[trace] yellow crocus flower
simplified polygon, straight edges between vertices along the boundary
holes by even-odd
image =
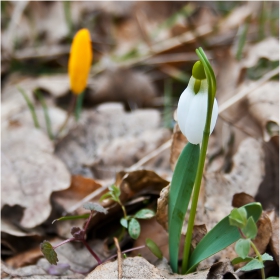
[[[91,65],[93,56],[90,34],[88,30],[84,28],[78,31],[75,36],[73,40],[70,52],[70,56],[68,64],[68,72],[70,80],[70,86],[73,93],[77,95],[81,94],[84,90],[87,84],[88,75],[90,70]]]

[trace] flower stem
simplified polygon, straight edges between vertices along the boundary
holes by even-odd
[[[250,243],[255,252],[258,257],[259,261],[261,261],[263,264],[263,260],[261,255],[254,243],[250,240]],[[264,268],[265,267],[261,268],[261,273],[262,279],[265,279],[265,273]]]
[[[92,250],[85,240],[81,240],[82,242],[86,247],[90,253],[91,253],[98,263],[99,264],[103,263],[102,262],[95,252]]]
[[[55,246],[52,246],[54,250],[60,246],[62,245],[76,240],[76,238],[72,237],[74,238],[70,238],[68,239],[63,241]]]
[[[195,182],[193,193],[192,202],[185,241],[183,256],[182,270],[182,274],[186,273],[188,269],[188,265],[189,261],[191,244],[192,235],[194,224],[200,189],[203,173],[209,137],[210,135],[210,127],[212,115],[214,100],[216,92],[216,80],[215,75],[208,59],[202,48],[198,48],[196,52],[200,60],[203,65],[208,85],[208,94],[207,115],[203,134],[203,138],[201,148],[199,160]]]
[[[194,225],[195,218],[197,206],[201,183],[203,174],[204,164],[206,156],[207,149],[209,137],[209,130],[208,132],[204,131],[204,135],[202,144],[201,149],[198,166],[195,182],[193,193],[192,201],[188,223],[188,225],[185,239],[183,257],[182,270],[182,274],[185,274],[187,271],[190,253],[191,243],[192,234]]]

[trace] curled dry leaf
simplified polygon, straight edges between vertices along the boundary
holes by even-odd
[[[72,174],[80,174],[88,177],[103,178],[112,178],[116,172],[130,166],[169,139],[170,134],[167,130],[160,127],[160,115],[159,111],[151,109],[146,109],[136,110],[132,112],[126,113],[122,105],[120,104],[107,103],[99,106],[94,111],[87,111],[82,114],[81,121],[77,127],[72,129],[68,135],[57,144],[56,151],[57,155],[62,159],[71,171]]]
[[[271,221],[272,225],[272,233],[269,245],[270,245],[270,248],[273,254],[274,259],[277,263],[279,266],[279,217],[277,216]]]
[[[22,206],[25,210],[20,224],[24,227],[31,228],[44,222],[48,217],[51,211],[51,207],[49,199],[52,192],[68,188],[70,184],[70,174],[61,161],[57,157],[53,155],[53,148],[52,144],[45,134],[43,134],[40,130],[21,127],[11,127],[2,131],[2,146],[2,194],[1,201],[2,207],[6,204],[12,206],[16,204]]]
[[[242,192],[240,193],[234,194],[232,201],[232,206],[236,208],[242,207],[243,206],[249,203],[255,202],[255,201],[254,197],[251,196],[244,192]]]
[[[5,263],[10,266],[14,268],[17,268],[29,265],[34,264],[38,261],[38,259],[42,257],[42,253],[40,250],[39,246],[36,246],[36,247],[23,252],[16,255],[5,260]]]
[[[233,167],[230,173],[225,174],[215,173],[206,174],[205,185],[205,199],[204,209],[199,209],[197,217],[198,221],[207,225],[208,230],[231,212],[231,201],[234,194],[240,192],[245,192],[254,197],[257,193],[261,182],[262,182],[264,174],[264,155],[262,145],[256,140],[252,138],[247,138],[242,141],[237,152],[233,158]]]
[[[143,73],[134,71],[130,69],[120,68],[116,68],[112,67],[112,69],[106,71],[97,78],[94,82],[92,88],[94,91],[89,97],[93,104],[97,104],[105,102],[122,102],[129,106],[132,110],[140,107],[145,107],[149,106],[153,104],[156,93],[155,88],[151,81],[147,75]]]
[[[242,63],[243,67],[248,68],[255,66],[260,58],[265,58],[271,61],[275,61],[279,60],[279,40],[273,37],[270,37],[248,48],[248,53],[246,57],[242,60]]]
[[[265,252],[271,238],[272,234],[272,226],[271,221],[268,216],[264,211],[257,223],[258,231],[256,238],[253,241],[256,246],[261,254],[262,254]],[[254,252],[251,248],[251,253]]]
[[[160,193],[160,197],[158,198],[157,205],[156,219],[159,224],[167,231],[168,229],[168,199],[170,188],[170,183],[169,185],[162,189]]]
[[[279,81],[269,81],[260,87],[248,96],[249,106],[249,110],[250,114],[254,117],[261,126],[262,127],[264,140],[268,142],[271,138],[271,137],[275,135],[279,135]]]
[[[182,133],[180,130],[178,123],[175,124],[174,129],[172,137],[171,154],[170,158],[170,162],[172,170],[174,170],[178,158],[182,150],[187,143],[188,142],[186,138]]]

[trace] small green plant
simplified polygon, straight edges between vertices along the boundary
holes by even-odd
[[[258,229],[255,221],[252,216],[249,216],[245,208],[241,207],[241,208],[234,208],[229,216],[229,220],[231,225],[237,227],[240,233],[241,237],[235,244],[235,250],[239,257],[232,260],[232,264],[236,264],[244,262],[247,262],[247,264],[236,271],[249,271],[257,269],[261,270],[262,279],[265,279],[264,262],[267,261],[272,261],[273,257],[266,253],[262,255],[260,253],[255,245],[252,240],[257,236]],[[249,253],[251,246],[256,254],[255,258],[249,256]]]
[[[120,223],[122,226],[122,231],[119,237],[119,241],[123,238],[125,231],[125,229],[127,229],[129,234],[133,239],[137,239],[139,236],[141,231],[141,227],[139,221],[138,223],[138,219],[149,219],[155,216],[155,212],[149,209],[142,209],[137,212],[133,215],[127,215],[127,213],[125,207],[122,202],[121,203],[120,196],[121,192],[119,188],[114,185],[112,185],[108,188],[109,192],[105,193],[100,199],[101,201],[105,199],[110,199],[116,202],[121,206],[123,213],[124,217],[120,219]]]
[[[103,260],[100,259],[100,258],[88,244],[85,237],[90,221],[93,216],[94,212],[97,212],[107,214],[107,210],[102,206],[100,204],[91,202],[87,202],[82,206],[86,209],[91,213],[77,216],[65,216],[57,219],[52,222],[77,219],[82,219],[86,218],[85,226],[82,229],[78,227],[72,227],[71,232],[73,237],[65,240],[54,246],[49,242],[45,240],[40,245],[41,251],[46,259],[53,265],[57,265],[58,261],[58,257],[56,252],[56,248],[70,242],[80,242],[84,244],[84,245],[98,263],[90,269],[87,273],[93,269],[98,265],[117,257],[117,253]],[[154,241],[148,238],[147,238],[145,244],[134,248],[128,249],[122,252],[121,253],[126,257],[126,253],[137,250],[147,247],[154,255],[160,259],[162,259],[163,255],[160,249]],[[142,218],[146,218],[151,215],[151,210],[147,209],[142,209],[136,213],[133,217],[140,219]],[[116,191],[116,186],[113,190]],[[48,272],[52,275],[51,271]],[[140,233],[140,226],[139,231]]]
[[[187,87],[180,96],[177,112],[178,123],[181,130],[188,140],[187,144],[183,149],[176,164],[170,186],[168,210],[169,249],[171,269],[178,274],[178,260],[180,240],[183,222],[191,199],[191,205],[184,247],[181,273],[184,274],[193,272],[201,261],[224,249],[235,242],[240,238],[240,234],[237,228],[231,225],[229,216],[225,217],[210,231],[206,234],[193,251],[191,251],[191,241],[200,189],[207,149],[209,137],[213,130],[218,116],[218,105],[215,97],[216,91],[216,80],[214,72],[208,59],[202,48],[196,50],[199,60],[194,65],[192,71],[192,76]],[[248,214],[250,224],[257,222],[262,212],[262,207],[260,203],[251,203],[240,208]]]
[[[54,264],[57,265],[58,259],[55,250],[57,248],[60,246],[69,242],[82,242],[88,250],[96,260],[98,264],[101,264],[101,261],[97,254],[93,251],[86,241],[85,236],[89,223],[93,215],[94,211],[102,213],[107,214],[107,210],[99,204],[91,202],[88,202],[83,205],[84,209],[90,210],[90,214],[89,214],[85,224],[84,228],[82,229],[78,227],[72,227],[71,232],[71,233],[73,237],[65,240],[55,246],[52,246],[51,243],[45,240],[40,246],[42,252],[45,257],[49,262],[50,264]],[[75,216],[63,217],[64,219],[61,218],[54,221],[62,220],[64,220],[75,219],[83,218],[86,216],[82,215],[84,216]]]

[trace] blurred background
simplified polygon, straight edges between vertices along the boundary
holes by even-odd
[[[176,108],[181,93],[187,87],[193,65],[198,59],[194,49],[202,47],[211,63],[217,78],[217,99],[219,106],[219,116],[216,127],[209,141],[205,187],[202,192],[201,212],[198,216],[198,221],[210,227],[230,212],[232,196],[238,192],[245,192],[262,203],[265,210],[274,209],[278,213],[279,199],[279,1],[22,1],[1,1],[1,80],[2,172],[2,256],[7,264],[19,267],[35,262],[42,257],[38,244],[45,238],[67,238],[72,224],[50,224],[53,220],[67,213],[79,213],[84,198],[99,199],[90,195],[100,188],[100,195],[106,191],[107,186],[114,182],[121,187],[125,168],[130,170],[131,186],[128,206],[132,212],[149,201],[152,208],[156,209],[159,192],[170,181],[173,169],[180,151],[187,141],[176,126]],[[56,135],[59,128],[65,119],[71,96],[67,71],[70,47],[75,33],[82,28],[87,28],[90,32],[94,56],[82,107],[81,119],[77,122],[72,117],[62,136],[54,141],[48,138],[51,134]],[[162,247],[167,257],[167,234],[154,219],[152,226],[149,221],[143,221],[143,233],[154,235],[155,240],[163,240]],[[41,132],[35,131],[31,112],[22,90],[33,105],[38,116]],[[103,238],[112,224],[111,219],[107,228],[100,233],[93,232],[93,237]],[[31,247],[37,251],[33,260],[30,252],[23,259],[22,254]],[[51,133],[45,119],[46,110],[50,120]],[[148,198],[142,194],[144,189],[149,194]],[[99,218],[93,222],[101,226]],[[273,270],[279,269],[273,262]],[[151,171],[141,171],[142,167]],[[279,229],[273,232],[279,235]]]

